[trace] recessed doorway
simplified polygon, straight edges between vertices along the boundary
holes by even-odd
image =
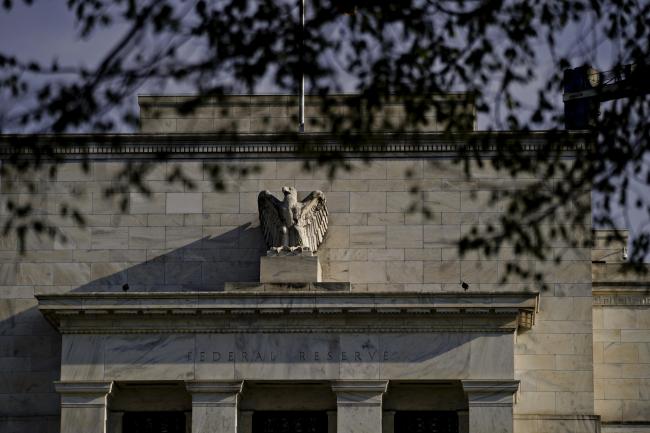
[[[458,414],[454,411],[397,411],[394,419],[395,433],[458,433]]]
[[[186,429],[185,422],[185,412],[125,412],[122,421],[122,433],[185,433]]]
[[[328,424],[327,413],[324,411],[257,411],[253,413],[252,422],[252,433],[327,433],[328,429]]]

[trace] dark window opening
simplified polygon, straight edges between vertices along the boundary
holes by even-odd
[[[285,412],[275,411],[261,411],[253,413],[253,433],[327,433],[328,427],[327,413],[319,411],[289,411]]]
[[[185,416],[184,412],[125,412],[122,421],[123,429],[123,433],[185,433]]]
[[[458,433],[458,417],[456,411],[399,411],[395,413],[394,425],[395,427],[395,433]]]

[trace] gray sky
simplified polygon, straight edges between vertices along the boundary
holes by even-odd
[[[36,0],[31,8],[18,1],[10,14],[0,10],[0,51],[20,56],[25,59],[34,59],[47,62],[56,58],[61,64],[92,66],[102,57],[125,30],[125,26],[117,24],[94,34],[87,40],[80,39],[75,25],[74,14],[68,10],[64,1]],[[614,62],[618,49],[614,44],[599,42],[599,36],[593,28],[590,18],[587,14],[583,22],[567,30],[561,39],[563,43],[559,48],[559,52],[574,60],[574,67],[587,61],[598,69],[606,69]],[[546,78],[556,66],[552,60],[547,49],[541,43],[535,50],[539,58],[537,66],[538,74],[534,80],[519,89],[518,93],[533,106],[537,90],[542,87]],[[189,90],[180,85],[171,84],[163,92],[168,93],[179,93]],[[492,126],[491,119],[483,115],[479,117],[479,129],[485,129]],[[271,84],[262,82],[258,88],[259,93],[270,93],[274,90]],[[150,85],[140,89],[138,93],[147,93],[161,91],[156,87]],[[553,101],[559,108],[562,104],[561,95],[554,95]],[[350,87],[347,91],[354,90]]]

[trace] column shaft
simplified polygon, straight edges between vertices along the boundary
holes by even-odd
[[[333,383],[332,388],[337,397],[337,433],[377,433],[382,431],[382,403],[383,395],[386,391],[388,381],[351,381],[338,381]]]
[[[187,389],[192,395],[192,433],[237,433],[238,417],[238,407],[239,395],[242,389],[243,382],[195,382],[187,383]]]
[[[513,433],[513,394],[517,391],[519,382],[514,380],[510,381],[502,380],[465,380],[461,382],[468,397],[469,415],[469,433]]]

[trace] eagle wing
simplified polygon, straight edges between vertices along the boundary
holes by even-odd
[[[326,205],[326,200],[324,194],[320,191],[314,191],[301,201],[302,207],[300,217],[298,224],[303,227],[305,237],[307,238],[302,241],[314,252],[318,249],[324,239],[328,226],[328,213]]]
[[[258,196],[258,208],[260,224],[263,235],[266,242],[267,248],[278,247],[282,246],[282,228],[283,224],[280,216],[279,209],[282,202],[275,197],[268,191],[261,191]]]

